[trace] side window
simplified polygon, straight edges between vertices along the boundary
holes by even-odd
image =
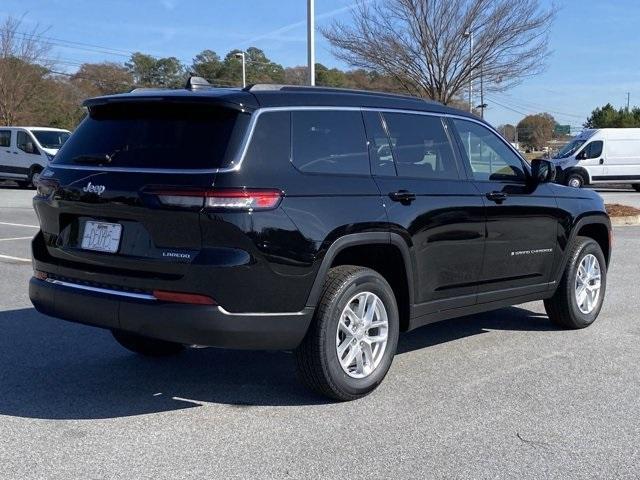
[[[0,130],[0,147],[10,147],[11,133],[11,131],[7,130]]]
[[[477,123],[465,120],[453,119],[454,123],[465,154],[473,175],[474,179],[488,181],[522,181],[526,178],[522,161],[497,135],[487,128]]]
[[[369,156],[371,164],[371,170],[374,175],[383,176],[396,176],[396,170],[389,138],[381,122],[380,112],[366,111],[363,113],[367,134],[369,141]]]
[[[459,174],[452,148],[440,117],[427,115],[396,113],[384,113],[383,117],[387,125],[392,145],[398,176],[437,179],[460,179]]]
[[[296,168],[303,172],[316,173],[351,174],[370,174],[367,145],[362,116],[359,111],[323,110],[310,110],[291,112],[292,132],[292,161]]]
[[[276,169],[278,165],[284,165],[290,169],[289,162],[291,154],[291,143],[290,112],[267,112],[261,114],[255,127],[246,155],[245,161],[249,161],[251,166],[260,166],[266,169]]]
[[[17,131],[17,145],[18,149],[30,154],[34,154],[38,155],[39,153],[32,139],[26,132],[22,131]]]
[[[603,141],[593,141],[586,146],[584,150],[585,154],[585,159],[594,159],[598,158],[602,155],[603,149]]]

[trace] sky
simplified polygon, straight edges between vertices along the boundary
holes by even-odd
[[[60,69],[73,72],[81,62],[125,61],[132,51],[140,51],[158,56],[175,56],[187,63],[201,50],[210,49],[222,55],[235,48],[244,49],[250,46],[261,48],[272,60],[287,66],[306,65],[306,0],[51,0],[0,0],[0,21],[9,15],[24,16],[23,30],[29,30],[37,23],[48,29],[46,35],[54,45],[50,56],[59,61]],[[520,85],[505,92],[487,94],[486,119],[493,124],[516,123],[526,114],[549,111],[560,124],[570,124],[577,131],[594,108],[609,102],[618,107],[626,105],[628,92],[633,105],[640,105],[640,0],[555,0],[559,11],[550,31],[551,54],[544,73],[524,80]],[[349,22],[352,0],[316,0],[316,20],[319,27],[334,21]],[[334,58],[327,42],[317,34],[317,61],[331,67],[349,67]]]

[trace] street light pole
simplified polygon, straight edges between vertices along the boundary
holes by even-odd
[[[242,85],[244,89],[246,86],[246,55],[244,51],[242,52],[238,52],[233,55],[237,58],[241,58],[242,62]]]
[[[307,30],[308,64],[308,77],[309,85],[314,86],[315,84],[315,0],[307,0]]]
[[[473,114],[473,71],[472,67],[473,63],[473,57],[474,41],[473,30],[470,29],[467,33],[469,37],[470,41],[469,43],[470,47],[469,60],[470,67],[469,88],[469,112]]]

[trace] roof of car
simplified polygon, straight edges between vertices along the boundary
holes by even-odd
[[[410,96],[379,92],[322,87],[283,85],[262,84],[249,86],[245,88],[222,88],[197,86],[193,88],[173,89],[136,89],[128,93],[92,98],[85,101],[84,105],[90,108],[97,105],[111,103],[149,101],[202,102],[212,102],[243,110],[252,110],[263,107],[320,106],[384,108],[434,112],[470,116],[469,113],[432,101]]]

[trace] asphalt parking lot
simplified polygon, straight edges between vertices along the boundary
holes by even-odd
[[[37,230],[37,221],[29,203],[34,192],[0,187],[0,477],[7,478],[389,478],[638,478],[640,474],[640,326],[638,322],[640,227],[618,227],[605,306],[597,323],[584,331],[559,331],[548,321],[540,302],[432,325],[402,336],[397,357],[383,386],[371,396],[357,402],[334,404],[309,393],[297,383],[290,353],[238,352],[213,349],[190,350],[178,358],[157,360],[139,358],[118,346],[106,331],[63,322],[36,313],[28,301],[27,284],[31,273],[29,239]],[[640,195],[625,191],[624,195],[640,200]]]

